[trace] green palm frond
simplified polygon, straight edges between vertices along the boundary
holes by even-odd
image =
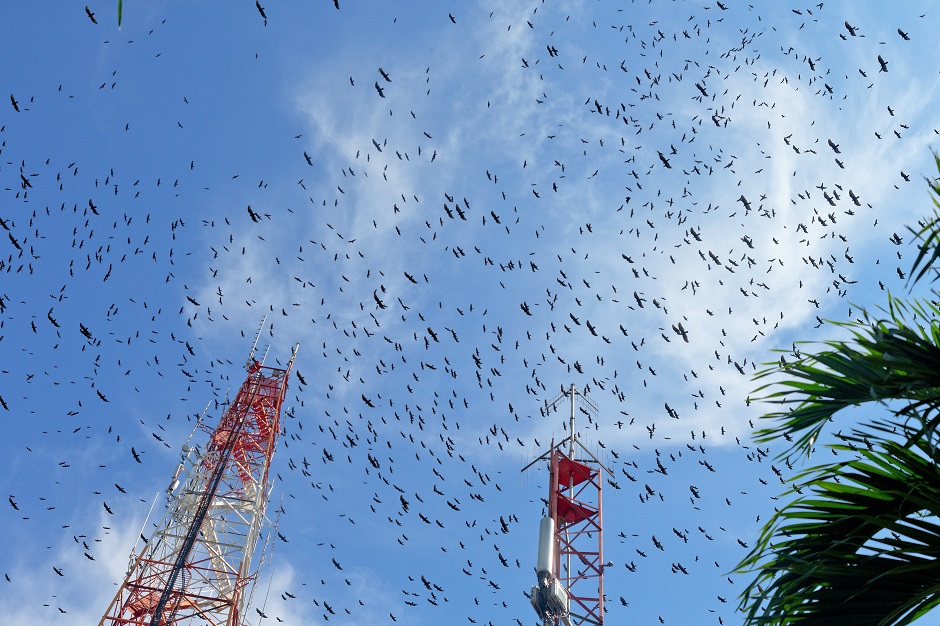
[[[834,434],[839,443],[827,447],[851,459],[808,468],[793,479],[792,500],[768,521],[753,549],[735,569],[755,576],[740,598],[747,626],[831,626],[841,624],[868,626],[901,626],[924,617],[940,604],[940,338],[940,301],[903,301],[889,296],[887,308],[875,320],[863,312],[863,320],[835,324],[847,338],[817,343],[799,353],[794,346],[795,362],[781,361],[756,374],[758,399],[780,407],[764,416],[766,425],[755,434],[759,444],[783,438],[792,444],[783,454],[809,454],[823,429],[839,411],[853,406],[882,405],[884,419],[857,424],[849,435]],[[911,286],[932,272],[932,283],[940,274],[940,179],[928,179],[934,206],[933,214],[912,230],[919,247],[908,281]],[[940,173],[940,153],[933,154]]]
[[[823,342],[824,349],[811,353],[804,353],[795,361],[781,363],[757,373],[755,380],[763,380],[776,375],[784,377],[758,387],[755,394],[768,393],[755,399],[783,405],[786,409],[768,413],[763,418],[774,421],[774,425],[758,429],[756,440],[762,444],[782,437],[795,442],[790,450],[808,454],[821,431],[837,412],[845,408],[870,403],[884,404],[893,403],[895,414],[920,420],[920,430],[915,432],[915,437],[926,434],[931,440],[940,423],[940,310],[935,302],[903,302],[891,297],[886,319],[834,323],[850,332],[850,339]]]
[[[918,255],[915,259],[910,274],[909,283],[914,284],[930,271],[935,272],[931,282],[936,281],[940,274],[935,266],[940,256],[940,179],[928,179],[927,179],[933,198],[934,209],[933,215],[921,223],[919,230],[909,229],[920,242]],[[940,154],[934,152],[935,165],[940,173]]]
[[[877,422],[868,434],[856,431],[833,449],[853,455],[853,460],[810,468],[793,480],[798,498],[775,514],[751,552],[738,566],[737,573],[758,573],[742,595],[741,606],[749,626],[822,625],[847,624],[881,626],[909,624],[940,603],[940,473],[937,466],[940,452],[916,436],[916,432],[890,422]]]

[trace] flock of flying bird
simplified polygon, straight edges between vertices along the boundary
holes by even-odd
[[[565,435],[566,417],[544,406],[572,381],[602,407],[577,414],[581,436],[615,473],[605,482],[606,602],[610,624],[655,617],[666,623],[733,623],[739,585],[730,574],[781,496],[796,462],[748,442],[759,408],[749,401],[753,375],[781,340],[806,339],[827,315],[841,315],[862,287],[879,293],[905,280],[903,218],[880,209],[916,177],[886,162],[922,148],[932,122],[909,100],[890,100],[916,28],[903,23],[892,42],[875,42],[868,21],[834,19],[827,3],[774,10],[772,18],[738,2],[680,2],[688,20],[663,15],[656,4],[575,11],[537,2],[494,8],[430,4],[425,15],[397,16],[393,7],[373,7],[387,30],[381,43],[362,32],[342,47],[358,56],[313,71],[324,107],[288,132],[257,103],[259,155],[244,158],[213,138],[214,114],[226,106],[225,94],[196,93],[201,75],[166,78],[163,54],[181,37],[176,15],[158,18],[120,45],[97,7],[65,21],[114,65],[67,78],[33,66],[31,81],[11,82],[10,106],[0,114],[0,182],[3,189],[0,306],[0,416],[12,424],[8,508],[1,519],[17,550],[0,559],[8,595],[43,605],[16,613],[59,624],[103,611],[136,534],[115,530],[143,523],[152,490],[167,477],[201,407],[216,418],[243,377],[237,363],[264,315],[261,339],[279,363],[295,340],[302,344],[274,466],[275,558],[260,580],[288,561],[295,574],[266,600],[259,584],[251,623],[281,622],[533,624],[526,591],[534,582],[535,541],[546,489],[544,472],[517,477],[520,468]],[[258,15],[232,17],[263,52],[225,61],[242,80],[262,82],[278,58],[270,38],[307,19],[311,31],[357,29],[336,0],[314,8],[254,4]],[[60,149],[44,130],[58,114],[98,124],[99,151],[70,141]],[[128,67],[152,78],[160,115],[134,114]],[[657,587],[666,579],[695,602],[673,607]],[[851,135],[836,121],[850,114],[870,125]],[[91,591],[104,599],[100,607],[80,607]],[[117,117],[102,120],[90,111],[101,106]],[[143,155],[159,141],[161,160]]]

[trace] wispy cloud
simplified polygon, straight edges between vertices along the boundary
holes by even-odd
[[[85,535],[63,539],[58,545],[50,546],[50,554],[42,559],[44,567],[37,567],[35,563],[23,563],[9,573],[12,582],[0,600],[0,608],[6,617],[4,622],[14,626],[42,623],[79,624],[97,623],[105,613],[126,573],[129,562],[129,550],[137,538],[143,519],[136,517],[116,518],[102,513],[97,515],[97,527],[102,529],[94,536]],[[62,572],[61,576],[56,573],[55,568]],[[89,553],[95,560],[87,559]]]

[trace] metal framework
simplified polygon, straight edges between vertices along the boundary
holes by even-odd
[[[568,626],[594,625],[604,626],[604,579],[602,497],[603,472],[610,472],[580,441],[575,430],[576,399],[580,398],[583,404],[596,415],[598,407],[572,384],[568,390],[563,389],[553,402],[546,404],[546,412],[555,407],[565,397],[570,398],[569,436],[560,442],[552,442],[551,449],[525,467],[523,471],[538,462],[547,460],[550,472],[548,500],[548,515],[554,523],[552,578],[560,582],[566,591],[568,604],[567,611],[557,616],[537,608],[545,625],[562,623]]]
[[[163,626],[182,624],[241,626],[248,624],[245,613],[258,572],[249,570],[265,516],[271,485],[268,475],[280,427],[280,414],[297,348],[284,369],[264,366],[249,356],[246,379],[214,430],[200,423],[198,427],[210,436],[204,451],[185,444],[182,458],[167,492],[167,516],[140,551],[132,554],[126,577],[98,626],[138,625]]]
[[[554,575],[567,590],[570,604],[568,621],[574,626],[581,624],[603,625],[603,545],[601,492],[602,478],[600,469],[570,457],[557,448],[551,451],[550,468],[549,515],[555,522],[556,561]]]

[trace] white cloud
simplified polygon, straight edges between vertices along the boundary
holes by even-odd
[[[4,616],[4,623],[13,626],[22,626],[40,624],[82,624],[97,623],[105,613],[125,575],[129,562],[130,550],[141,528],[142,519],[138,517],[110,517],[103,512],[97,515],[97,528],[110,527],[92,536],[80,536],[76,542],[70,537],[63,539],[43,561],[42,567],[35,563],[25,563],[9,572],[13,583],[8,584],[7,592],[0,596],[0,609]],[[95,557],[93,562],[84,556],[86,552]],[[62,570],[62,576],[57,575],[53,568]],[[87,549],[81,542],[87,543]]]

